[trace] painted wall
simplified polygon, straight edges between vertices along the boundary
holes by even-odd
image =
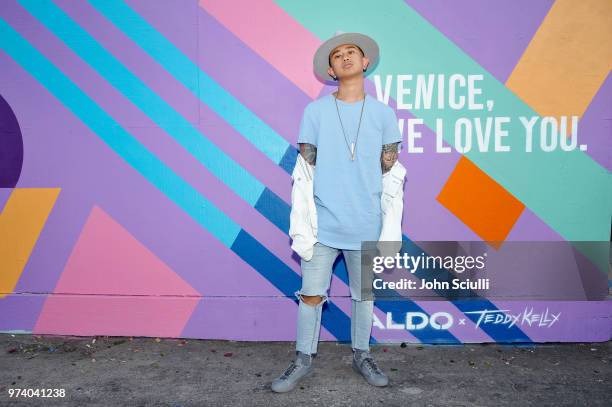
[[[536,254],[521,266],[492,270],[493,292],[470,292],[470,298],[449,300],[434,291],[401,302],[377,302],[372,340],[451,343],[499,341],[602,341],[611,339],[612,302],[608,300],[608,252],[592,254],[575,241],[610,241],[612,4],[607,0],[573,1],[389,1],[385,2],[133,0],[53,1],[13,0],[0,3],[0,331],[46,334],[163,336],[249,340],[295,340],[296,304],[293,294],[300,286],[299,257],[291,251],[288,233],[292,169],[295,162],[297,132],[303,109],[309,102],[334,90],[313,78],[311,57],[319,44],[339,30],[365,32],[379,41],[382,59],[368,78],[366,91],[395,107],[405,142],[400,159],[407,169],[403,230],[405,241],[497,241],[499,251],[507,241],[565,241],[564,258],[551,266],[549,253]],[[485,108],[451,107],[408,105],[416,94],[398,91],[398,83],[414,87],[418,76],[450,79],[477,78]],[[454,146],[453,122],[469,120],[476,135],[476,118],[506,117],[510,152],[438,150],[435,120],[445,123],[438,142],[443,147]],[[525,130],[518,118],[537,116],[533,138],[537,144],[547,129],[539,126],[544,117],[578,119],[578,147],[572,151],[525,151]],[[350,301],[344,262],[338,260],[322,328],[323,340],[348,340],[350,319]],[[408,127],[420,118],[420,140]]]

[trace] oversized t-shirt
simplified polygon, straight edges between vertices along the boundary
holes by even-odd
[[[382,192],[382,173],[380,159],[383,144],[402,142],[397,119],[393,109],[374,98],[366,95],[361,126],[355,149],[355,161],[350,160],[350,144],[356,140],[358,123],[363,100],[352,102],[337,101],[340,116],[348,144],[344,136],[334,101],[335,97],[330,94],[313,101],[306,106],[300,125],[298,143],[308,143],[317,146],[317,152],[314,179],[314,199],[317,211],[318,225],[317,240],[326,245],[340,249],[361,250],[361,241],[377,241],[380,235],[382,224],[382,217],[380,201]]]

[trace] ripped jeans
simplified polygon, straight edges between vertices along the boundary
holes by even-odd
[[[317,242],[314,246],[313,256],[310,261],[301,260],[302,280],[302,289],[295,294],[299,301],[297,327],[296,350],[308,354],[316,354],[319,338],[322,308],[327,299],[327,295],[330,285],[332,273],[332,266],[340,251],[343,253],[349,276],[349,283],[352,302],[351,327],[351,338],[352,348],[368,351],[373,318],[373,300],[361,300],[361,250],[344,250],[333,248]],[[303,302],[301,295],[310,296],[322,296],[322,301],[315,306],[310,305]]]

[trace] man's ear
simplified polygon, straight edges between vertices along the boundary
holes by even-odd
[[[333,68],[329,67],[327,71],[328,75],[332,78],[335,78],[336,76],[333,70]]]
[[[364,64],[363,68],[364,72],[369,66],[370,61],[369,60],[368,58],[364,56],[362,59]]]

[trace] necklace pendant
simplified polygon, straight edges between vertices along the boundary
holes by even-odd
[[[355,157],[355,143],[353,143],[355,142],[351,143],[351,160],[354,161]]]

